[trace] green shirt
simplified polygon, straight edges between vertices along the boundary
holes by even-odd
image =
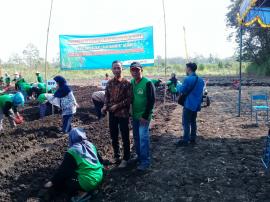
[[[97,164],[92,164],[90,163],[79,155],[74,149],[70,148],[67,152],[73,156],[75,160],[77,165],[78,165],[78,169],[76,171],[78,175],[78,178],[80,186],[87,192],[92,190],[96,188],[101,182],[103,178],[103,168],[102,164],[98,161]],[[93,150],[96,155],[97,155],[97,151],[94,145],[92,143]]]
[[[175,85],[170,81],[168,81],[167,84],[168,88],[171,93],[177,93],[177,89]]]
[[[43,83],[44,82],[43,79],[41,75],[37,75],[37,82]]]
[[[6,77],[5,79],[5,83],[8,84],[10,84],[11,79],[9,78],[11,77]]]
[[[27,94],[30,93],[31,87],[31,85],[27,83],[23,83],[19,86],[21,86],[21,90],[27,93]]]
[[[39,95],[37,99],[40,104],[44,104],[47,100],[46,95],[45,97],[45,93],[43,93]]]
[[[24,82],[25,83],[26,83],[24,79],[22,78],[18,80],[15,84],[15,89],[21,89],[21,88]]]
[[[38,88],[41,89],[41,93],[46,93],[46,84],[41,82],[39,83],[38,84]],[[48,90],[49,92],[49,89]]]
[[[148,78],[142,77],[141,81],[138,83],[137,84],[133,78],[131,81],[133,92],[132,111],[133,118],[138,120],[143,117],[142,116],[144,113],[146,109],[147,99],[146,88],[146,84],[151,81]],[[151,120],[152,114],[153,112],[151,111],[150,115],[148,120]]]
[[[7,102],[11,102],[12,104],[12,96],[11,96],[7,94],[3,94],[5,95],[0,95],[0,107],[2,111],[3,109],[3,108],[6,103]]]

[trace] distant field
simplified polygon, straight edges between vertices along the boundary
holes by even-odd
[[[100,79],[104,78],[107,72],[112,77],[112,73],[110,69],[98,70],[82,70],[78,71],[74,70],[70,71],[61,71],[60,68],[48,68],[47,75],[47,79],[50,79],[57,75],[62,75],[68,80],[79,80]],[[218,64],[199,65],[197,73],[200,75],[204,76],[208,75],[215,76],[237,75],[239,71],[238,69],[239,67],[238,63],[234,63],[229,67],[224,67],[222,68],[218,67]],[[12,77],[15,72],[20,72],[23,76],[28,82],[36,82],[35,72],[37,71],[41,72],[43,78],[45,74],[44,68],[33,69],[24,67],[10,67],[2,69],[2,74],[8,72]],[[144,75],[154,78],[153,77],[159,78],[160,77],[164,78],[165,74],[164,67],[145,67],[144,70]],[[178,77],[185,75],[185,70],[184,65],[169,65],[167,69],[167,79],[172,73],[176,73]],[[128,68],[124,69],[124,76],[131,76]],[[246,68],[244,64],[243,70],[244,74]]]

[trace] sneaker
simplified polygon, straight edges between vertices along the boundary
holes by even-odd
[[[176,143],[174,144],[178,147],[183,146],[188,146],[188,142],[181,140],[180,140]]]
[[[126,160],[122,160],[120,166],[119,164],[118,168],[126,168],[128,163]]]

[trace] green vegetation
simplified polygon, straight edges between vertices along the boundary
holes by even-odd
[[[67,80],[76,80],[78,79],[83,80],[96,78],[100,79],[105,78],[105,74],[107,73],[112,77],[111,69],[93,70],[81,70],[61,71],[60,68],[52,67],[48,67],[47,75],[47,79],[52,79],[55,75],[60,75],[64,76]],[[198,64],[198,74],[203,75],[237,75],[239,71],[239,65],[237,62],[229,63],[230,64],[220,62],[216,64]],[[35,72],[37,71],[41,72],[43,78],[45,74],[44,68],[39,67],[37,68],[30,68],[24,65],[3,65],[2,73],[6,72],[10,75],[13,76],[15,72],[21,73],[26,80],[30,82],[35,82],[36,80]],[[164,77],[165,74],[164,67],[160,67],[154,66],[156,67],[144,67],[144,75],[151,77]],[[168,66],[167,71],[167,78],[172,74],[170,73],[175,73],[179,76],[185,76],[185,65],[174,64]],[[125,68],[124,73],[125,76],[130,76],[129,68]],[[243,66],[243,73],[247,69],[245,63]]]
[[[247,69],[247,73],[252,74],[263,76],[270,76],[270,37],[270,29],[259,27],[256,23],[248,28],[243,28],[243,60],[250,63]],[[231,31],[230,36],[235,36],[235,41],[238,45],[240,42],[240,27],[237,20],[237,13],[239,12],[240,4],[244,1],[240,0],[231,0],[231,4],[228,9],[227,18],[227,25]]]
[[[270,76],[270,59],[267,60],[267,61],[262,64],[259,65],[255,63],[251,63],[248,65],[246,70],[248,74],[251,74],[259,76]]]
[[[0,59],[0,64],[2,68],[2,76],[6,71],[12,78],[16,71],[21,74],[28,82],[36,82],[36,78],[35,74],[38,70],[45,79],[45,63],[44,59],[40,57],[38,49],[34,45],[30,43],[26,47],[22,52],[22,56],[19,54],[12,54],[7,62],[2,62]],[[198,74],[203,76],[212,75],[238,75],[239,71],[239,63],[235,61],[235,58],[231,58],[221,59],[214,55],[210,54],[207,58],[206,56],[198,55],[189,60],[198,63]],[[59,67],[59,56],[58,56],[52,60],[52,62],[48,63],[47,76],[47,80],[52,78],[57,75],[62,75],[68,80],[82,80],[101,79],[105,78],[105,74],[108,73],[112,78],[112,73],[110,69],[94,70],[80,70],[62,71]],[[168,79],[172,73],[176,73],[177,76],[185,76],[185,69],[186,59],[179,57],[169,58],[168,57],[167,62],[166,74]],[[165,62],[161,56],[157,56],[154,67],[144,67],[144,75],[145,75],[151,78],[164,78],[165,74],[164,64]],[[125,68],[124,72],[124,76],[130,77],[129,68]],[[243,72],[246,73],[246,63],[243,66]]]

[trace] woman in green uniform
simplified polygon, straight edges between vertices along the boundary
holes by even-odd
[[[69,196],[73,196],[77,195],[77,198],[84,198],[88,196],[88,192],[95,190],[99,185],[102,181],[103,177],[103,166],[101,163],[102,161],[98,154],[96,147],[92,143],[87,140],[86,133],[82,129],[78,128],[73,128],[69,133],[69,148],[65,154],[64,159],[62,163],[51,180],[44,185],[47,189],[48,188],[52,187],[55,191],[68,193]]]

